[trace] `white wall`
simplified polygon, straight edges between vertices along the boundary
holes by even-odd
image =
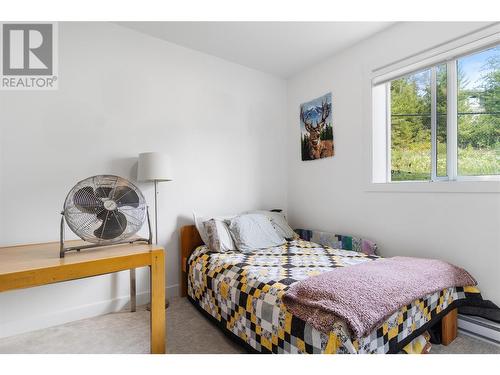
[[[179,282],[178,227],[191,222],[191,210],[196,209],[203,213],[226,213],[255,208],[284,207],[286,203],[286,164],[285,159],[286,83],[269,75],[165,42],[113,24],[103,23],[60,23],[59,28],[59,90],[39,92],[0,92],[0,245],[57,240],[61,206],[68,191],[78,180],[96,174],[111,173],[135,179],[137,153],[147,151],[165,151],[171,155],[175,169],[175,182],[160,184],[160,242],[168,251],[166,262],[168,292],[176,294]],[[0,337],[114,310],[121,307],[128,299],[128,273],[113,275],[10,292],[0,293]],[[148,273],[144,270],[138,273],[138,290],[141,303],[147,301]],[[148,200],[152,203],[152,186],[140,184]]]
[[[383,256],[403,255],[441,258],[467,268],[477,279],[484,296],[500,304],[500,229],[500,194],[474,193],[407,193],[369,192],[365,190],[367,178],[367,138],[371,124],[366,90],[369,86],[369,71],[396,61],[460,36],[484,26],[478,23],[406,23],[396,25],[326,61],[321,63],[294,77],[288,81],[288,138],[287,152],[289,185],[288,194],[288,210],[291,221],[297,227],[307,227],[363,236],[377,241]],[[329,92],[333,92],[333,122],[336,154],[333,158],[307,162],[300,161],[299,104]]]

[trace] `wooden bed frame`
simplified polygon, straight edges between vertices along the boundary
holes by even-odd
[[[187,297],[187,277],[188,273],[187,266],[187,261],[192,252],[199,246],[204,244],[199,234],[199,233],[194,225],[182,226],[180,232],[181,262],[181,297]],[[457,336],[457,318],[458,314],[456,308],[447,313],[442,319],[441,322],[442,335],[441,340],[443,345],[449,345]]]
[[[189,225],[181,227],[180,232],[181,261],[181,297],[187,297],[187,277],[188,273],[187,266],[187,261],[193,251],[199,246],[204,244],[200,236],[198,231],[194,225]]]

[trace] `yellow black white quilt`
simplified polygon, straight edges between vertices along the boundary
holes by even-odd
[[[368,261],[376,261],[380,257],[349,250],[339,250],[301,240],[288,241],[284,246],[256,250],[251,253],[232,252],[212,253],[204,246],[198,247],[188,260],[188,293],[190,300],[207,313],[224,329],[230,332],[254,351],[268,353],[397,353],[428,328],[427,327],[460,301],[480,293],[475,287],[450,288],[431,294],[408,305],[393,314],[379,327],[366,336],[359,339],[354,339],[345,323],[340,320],[328,335],[318,331],[308,324],[288,312],[281,299],[287,288],[294,282],[331,270],[336,267],[345,267]]]

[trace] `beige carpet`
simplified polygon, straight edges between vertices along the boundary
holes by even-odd
[[[96,317],[28,333],[0,339],[0,353],[149,353],[149,313],[142,306],[136,313],[122,312]],[[206,353],[221,354],[246,353],[243,349],[228,338],[189,303],[187,299],[175,298],[170,301],[170,306],[167,311],[167,353]],[[431,353],[495,353],[500,354],[500,348],[461,334],[449,347],[434,345]]]

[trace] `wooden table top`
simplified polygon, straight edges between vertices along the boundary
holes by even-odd
[[[74,251],[66,253],[64,258],[59,258],[60,242],[46,242],[48,243],[31,244],[0,247],[0,275],[39,269],[68,265],[72,265],[106,259],[148,253],[157,250],[164,250],[161,246],[153,244],[151,245],[143,243],[124,244],[120,244],[82,250],[80,252]],[[76,246],[80,244],[88,244],[81,240],[65,241],[65,246]]]

